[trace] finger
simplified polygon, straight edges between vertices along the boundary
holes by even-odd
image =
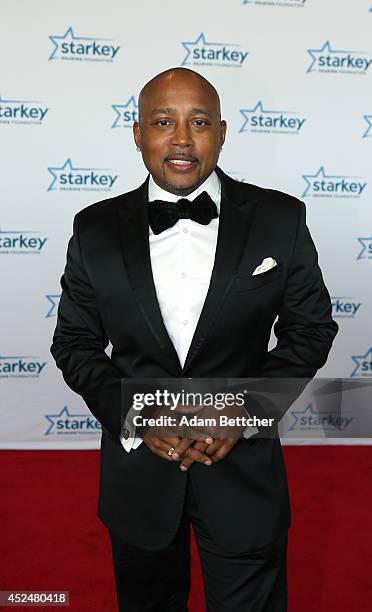
[[[210,445],[206,444],[202,442],[197,442],[199,441],[195,442],[194,441],[193,447],[197,450],[198,450],[203,453],[206,453],[206,449],[208,449]]]
[[[237,439],[235,438],[229,438],[223,441],[223,442],[211,457],[211,458],[213,462],[217,462],[224,458],[230,451],[236,443]]]
[[[205,453],[200,450],[199,450],[193,446],[189,446],[185,451],[181,457],[181,459],[188,458],[186,459],[191,459],[200,463],[203,463],[207,461],[209,462],[210,461],[210,457],[208,457]]]
[[[163,438],[149,437],[145,436],[143,439],[152,452],[165,459],[168,461],[180,460],[180,456],[174,453],[174,446],[179,442],[179,438]],[[170,450],[173,450],[172,454],[169,454]]]
[[[181,459],[181,463],[180,467],[184,472],[186,467],[187,470],[194,462],[202,463],[208,466],[212,464],[211,458],[207,456],[193,447],[189,447],[185,452]]]
[[[180,467],[182,471],[185,471],[191,467],[191,466],[194,462],[192,459],[184,457],[181,462]],[[202,442],[194,442],[193,447],[194,448],[202,453],[206,453],[205,452],[208,447],[208,444],[206,444]],[[211,465],[212,461],[208,461],[207,460],[206,465]]]
[[[208,442],[206,442],[204,436],[202,440],[197,440],[186,438],[180,439],[175,447],[175,453],[179,456],[183,456],[186,450],[191,446],[204,453],[205,446],[208,446]],[[200,448],[195,446],[196,444],[201,445]],[[211,438],[206,438],[209,439]]]

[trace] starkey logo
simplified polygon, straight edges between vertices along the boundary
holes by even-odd
[[[258,101],[254,107],[250,108],[240,109],[240,112],[244,119],[242,126],[240,128],[239,133],[249,132],[256,133],[287,134],[298,134],[301,130],[307,118],[297,116],[296,112],[281,110],[270,110],[264,108],[262,101]]]
[[[306,184],[306,187],[301,197],[352,198],[360,198],[365,191],[367,186],[367,182],[357,177],[342,175],[327,174],[323,166],[313,174],[304,174],[303,178]]]
[[[120,104],[114,104],[111,106],[115,114],[115,118],[113,124],[112,122],[111,128],[131,128],[134,122],[138,120],[138,104],[134,95],[132,95],[126,103]]]
[[[25,125],[29,124],[39,125],[43,124],[45,117],[50,109],[39,101],[31,100],[5,99],[0,96],[0,124],[20,124]]]
[[[362,116],[367,124],[367,128],[365,130],[363,134],[363,138],[371,138],[372,136],[372,114]]]
[[[74,167],[70,157],[60,166],[56,166],[48,167],[48,171],[52,177],[52,179],[46,191],[110,191],[117,180],[119,175],[112,173],[112,169],[103,168],[81,167]]]
[[[372,63],[372,56],[365,52],[361,51],[356,51],[332,49],[330,41],[326,41],[320,48],[307,49],[311,59],[310,63],[307,69],[307,73],[337,73],[360,74],[366,74]]]
[[[243,5],[248,5],[253,6],[251,5],[262,6],[268,6],[289,7],[302,8],[305,6],[306,0],[242,0]]]
[[[0,355],[0,378],[39,378],[42,374],[47,363],[46,361],[41,360],[38,356],[20,355]]]
[[[45,316],[45,318],[49,318],[53,317],[57,315],[58,308],[61,296],[61,294],[48,294],[45,296],[49,303],[48,308],[48,310]]]
[[[194,41],[184,42],[181,43],[185,50],[186,54],[181,63],[182,66],[190,65],[199,66],[213,66],[236,67],[241,68],[247,59],[249,52],[245,50],[239,45],[231,43],[219,42],[214,42],[207,40],[204,33],[200,33]]]
[[[85,36],[76,36],[71,25],[63,35],[50,35],[49,38],[53,46],[52,51],[48,60],[90,61],[101,62],[112,62],[116,57],[121,47],[108,38]]]
[[[342,414],[337,414],[333,411],[317,410],[311,402],[302,409],[292,410],[288,413],[293,419],[288,429],[289,432],[295,431],[297,432],[301,431],[305,434],[305,431],[322,432],[343,431],[347,429],[354,419],[354,417],[344,413]]]
[[[359,301],[352,297],[344,296],[334,296],[331,298],[332,308],[332,314],[333,318],[348,318],[352,319],[356,317],[363,303]]]
[[[354,368],[351,373],[351,377],[372,377],[372,347],[369,347],[366,352],[359,355],[353,355],[352,359],[354,363]]]
[[[0,254],[13,255],[21,254],[28,255],[40,255],[48,239],[39,232],[34,232],[30,230],[18,230],[14,229],[10,230],[0,229]]]
[[[44,433],[44,436],[57,435],[82,435],[100,433],[102,428],[100,422],[93,417],[93,416],[86,413],[79,414],[75,414],[70,411],[68,406],[64,406],[61,411],[53,414],[45,415],[45,418],[48,422],[48,426]]]
[[[368,237],[360,237],[358,238],[359,246],[361,246],[362,247],[357,257],[357,261],[358,260],[372,259],[372,235]]]

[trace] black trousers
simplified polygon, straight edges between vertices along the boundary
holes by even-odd
[[[119,612],[188,612],[187,602],[190,588],[190,522],[194,530],[202,568],[207,612],[287,612],[287,584],[286,573],[287,533],[269,546],[246,554],[236,554],[222,549],[210,535],[207,526],[203,523],[188,473],[188,479],[183,516],[176,536],[167,548],[159,552],[145,551],[128,546],[110,531]],[[232,515],[225,520],[233,520],[233,508]]]

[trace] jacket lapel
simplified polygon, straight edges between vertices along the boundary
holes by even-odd
[[[122,250],[126,271],[140,310],[145,319],[147,324],[168,362],[170,368],[174,376],[180,376],[181,366],[175,349],[170,339],[164,324],[156,294],[152,272],[149,245],[149,237],[147,208],[148,178],[142,186],[126,195],[124,201],[120,198],[118,209],[120,229],[122,242]]]
[[[137,189],[120,198],[118,204],[118,213],[122,244],[122,250],[125,267],[140,310],[150,330],[168,362],[169,367],[175,377],[183,377],[205,344],[209,332],[218,314],[232,282],[250,231],[258,200],[253,187],[251,194],[247,185],[242,186],[217,168],[217,172],[221,181],[221,198],[220,217],[215,259],[208,291],[203,307],[185,362],[182,370],[177,353],[165,327],[157,298],[152,272],[149,245],[147,205],[148,179]]]
[[[233,180],[217,167],[217,172],[221,181],[221,198],[220,217],[215,259],[208,292],[185,362],[181,375],[183,377],[205,344],[207,336],[218,314],[232,282],[244,248],[246,244],[256,208],[257,198],[253,187],[250,195],[246,184],[243,189],[239,182]]]

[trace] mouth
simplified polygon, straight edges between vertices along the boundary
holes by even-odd
[[[191,156],[171,155],[165,158],[165,164],[172,170],[178,172],[186,172],[192,170],[197,166],[199,162],[197,158]]]

